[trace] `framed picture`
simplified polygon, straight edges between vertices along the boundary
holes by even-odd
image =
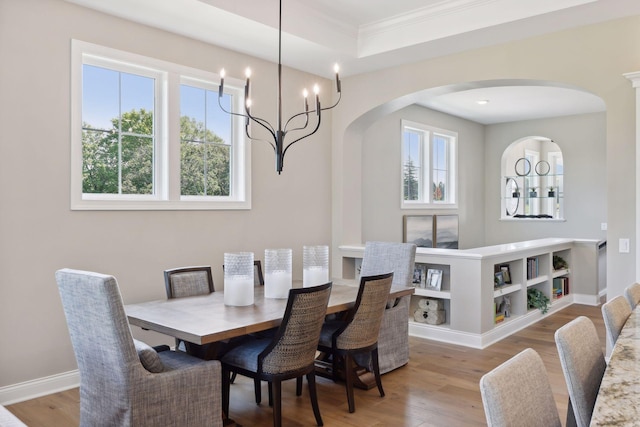
[[[512,284],[512,280],[511,278],[509,265],[508,264],[506,265],[502,265],[500,266],[500,270],[502,273],[502,274],[504,281],[505,284]]]
[[[412,283],[415,287],[424,287],[425,280],[426,276],[426,269],[424,265],[416,264],[414,270],[413,274]]]
[[[429,269],[427,272],[425,287],[432,290],[440,290],[442,281],[443,271],[436,269]]]
[[[458,234],[459,230],[458,223],[458,215],[436,215],[434,220],[435,238],[435,243],[434,247],[452,249],[458,249],[458,245],[459,239]]]
[[[505,285],[505,283],[502,270],[495,273],[494,282],[494,287],[500,287]]]
[[[414,243],[419,247],[434,247],[434,215],[405,215],[403,218],[403,242],[408,243]]]

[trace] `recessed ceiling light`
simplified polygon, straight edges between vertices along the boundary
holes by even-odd
[[[476,100],[477,104],[481,105],[485,105],[489,103],[489,100],[487,99],[484,99],[480,100]]]

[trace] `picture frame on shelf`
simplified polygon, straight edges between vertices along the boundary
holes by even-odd
[[[494,287],[497,288],[504,286],[505,284],[504,276],[503,271],[497,271],[499,272],[495,272],[494,279]]]
[[[415,287],[424,287],[425,282],[426,278],[426,268],[424,265],[416,264],[414,270],[412,280],[412,285]]]
[[[505,284],[512,284],[512,280],[510,272],[510,268],[508,264],[506,264],[500,266],[500,270],[502,273],[503,278]]]
[[[438,269],[428,269],[426,276],[425,288],[427,289],[440,291],[442,282],[443,271]]]

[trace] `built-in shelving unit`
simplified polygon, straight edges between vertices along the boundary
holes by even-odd
[[[426,288],[421,284],[417,284],[411,303],[408,318],[410,335],[479,348],[483,348],[535,322],[544,316],[539,309],[528,309],[527,290],[533,288],[540,290],[549,300],[548,315],[575,302],[598,305],[598,240],[555,239],[551,238],[464,250],[429,248],[417,248],[416,266],[424,272],[434,268],[443,272],[440,290]],[[446,315],[446,322],[436,325],[417,322],[412,318],[421,298],[433,298],[442,300]],[[364,250],[364,245],[340,246],[342,258],[342,278],[355,278]],[[507,316],[501,318],[495,314],[505,299],[509,300],[510,308]],[[560,256],[568,265],[559,269],[554,269],[553,256]],[[508,278],[504,283],[497,284],[496,273],[506,271]],[[558,292],[556,285],[562,284],[562,291]]]

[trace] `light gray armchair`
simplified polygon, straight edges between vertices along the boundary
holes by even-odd
[[[112,276],[83,271],[64,269],[56,272],[56,277],[72,343],[80,374],[80,426],[148,426],[169,425],[192,426],[222,426],[221,369],[219,361],[204,361],[180,352],[164,351],[158,353],[147,345],[132,338],[116,279]]]
[[[379,361],[380,372],[383,374],[398,368],[408,363],[409,357],[408,326],[410,298],[409,295],[396,299],[387,305],[381,324],[378,343]],[[372,276],[394,272],[392,285],[412,287],[412,278],[415,262],[416,245],[411,243],[375,242],[366,242],[360,276]]]

